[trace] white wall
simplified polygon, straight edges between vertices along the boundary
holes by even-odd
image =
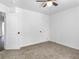
[[[21,20],[22,26],[21,37],[23,42],[23,46],[26,46],[32,44],[43,42],[48,41],[50,39],[49,34],[49,17],[50,16],[39,13],[27,10],[21,10]],[[42,31],[41,33],[39,32]]]
[[[53,41],[58,43],[63,44],[70,47],[74,48],[79,49],[79,7],[77,7],[64,11],[61,12],[51,16],[51,32],[52,30],[51,35],[51,41]]]
[[[6,38],[5,49],[19,49],[20,48],[19,41],[17,38],[18,26],[19,26],[17,18],[17,14],[13,13],[11,14],[7,14],[6,25]]]
[[[18,9],[17,7],[13,9],[12,7],[7,15],[6,24],[7,29],[6,27],[6,40],[5,49],[18,49],[22,46],[23,47],[24,46],[28,46],[29,45],[38,43],[48,41],[49,39],[49,17],[50,16],[39,13],[27,10],[26,10],[19,8]],[[21,32],[21,34],[19,35],[16,33]],[[42,31],[42,33],[39,32]]]

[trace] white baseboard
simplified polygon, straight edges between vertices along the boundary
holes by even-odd
[[[8,50],[17,50],[15,49],[19,50],[21,48],[19,47],[6,47],[3,49]]]
[[[71,46],[67,44],[61,43],[63,42],[58,42],[50,40],[52,42],[54,42],[67,47],[72,48],[78,50],[79,50],[79,48],[77,47]]]
[[[49,41],[47,40],[43,41],[40,41],[27,44],[22,45],[21,48],[23,47],[27,47],[28,46],[37,44]]]

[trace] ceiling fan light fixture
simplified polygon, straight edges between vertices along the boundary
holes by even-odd
[[[52,6],[52,1],[47,1],[47,6]]]

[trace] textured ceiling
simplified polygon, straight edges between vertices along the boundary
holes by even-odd
[[[57,0],[57,1],[59,5],[59,6],[56,7],[54,6],[43,8],[39,5],[42,4],[35,1],[37,0],[0,0],[0,3],[2,3],[10,7],[15,6],[25,9],[32,10],[33,11],[40,12],[46,14],[50,14],[60,12],[60,11],[68,9],[74,7],[79,6],[79,0]]]

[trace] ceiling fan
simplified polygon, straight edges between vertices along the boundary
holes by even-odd
[[[58,2],[57,4],[56,0],[36,0],[36,2],[42,2],[41,6],[43,7],[50,6],[55,5],[53,6],[58,6]]]

